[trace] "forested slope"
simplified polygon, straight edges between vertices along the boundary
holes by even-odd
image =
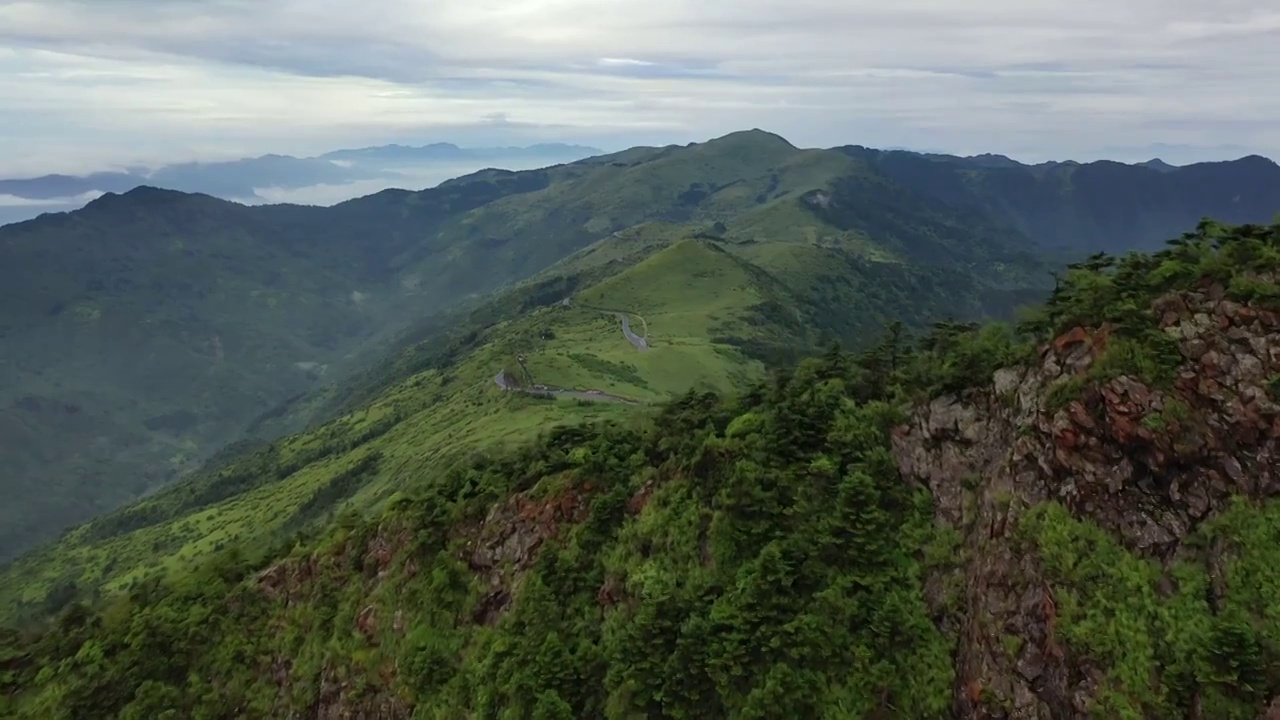
[[[1280,164],[1256,154],[1228,161],[1197,163],[1179,167],[1149,163],[1129,164],[1106,160],[1083,163],[1067,161],[1027,165],[999,156],[962,157],[876,150],[853,146],[840,149],[860,158],[896,182],[923,195],[1007,223],[1035,240],[1040,246],[1074,260],[1084,253],[1103,251],[1156,250],[1166,240],[1207,216],[1229,223],[1267,223],[1280,214]]]
[[[98,199],[83,209],[0,228],[0,487],[10,501],[0,510],[0,563],[77,524],[191,474],[227,443],[245,439],[265,441],[334,419],[334,399],[377,369],[398,336],[405,344],[454,329],[457,317],[484,304],[490,294],[509,288],[608,238],[667,227],[667,242],[697,237],[716,242],[779,279],[828,336],[860,348],[893,319],[917,326],[949,316],[970,319],[1005,316],[1013,306],[1044,297],[1051,268],[1095,249],[1145,248],[1209,215],[1236,222],[1263,222],[1280,210],[1280,168],[1260,157],[1174,169],[1103,163],[1033,166],[847,147],[828,150],[800,149],[768,131],[750,130],[686,146],[644,147],[527,172],[485,170],[421,191],[389,190],[327,208],[281,205],[247,207],[209,197],[143,187]]]
[[[73,603],[45,629],[9,634],[0,650],[0,680],[12,715],[31,718],[182,717],[584,718],[695,717],[1069,718],[1259,718],[1280,692],[1280,625],[1271,588],[1280,583],[1276,530],[1280,425],[1280,227],[1204,225],[1156,255],[1090,259],[1067,273],[1045,306],[1016,327],[943,324],[915,341],[896,331],[856,356],[834,350],[728,396],[694,391],[658,409],[547,430],[533,443],[468,459],[447,471],[414,479],[374,518],[348,514],[272,548],[231,546],[208,562],[103,598],[95,608]]]

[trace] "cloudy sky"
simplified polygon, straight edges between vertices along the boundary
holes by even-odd
[[[1137,161],[1158,154],[1175,161],[1280,153],[1280,3],[1269,0],[574,0],[0,0],[0,174],[84,170],[111,164],[280,153],[309,154],[344,146],[444,140],[473,145],[565,141],[606,147],[694,141],[750,126],[773,130],[806,147],[853,143],[967,153],[1002,152],[1024,159],[1113,157]]]

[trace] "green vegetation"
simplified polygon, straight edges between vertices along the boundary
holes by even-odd
[[[968,560],[962,532],[934,528],[931,495],[903,482],[890,451],[892,433],[905,419],[903,402],[990,384],[994,369],[1026,359],[1033,342],[1079,324],[1115,323],[1115,334],[1141,348],[1151,318],[1127,306],[1175,290],[1221,283],[1226,294],[1236,273],[1264,277],[1263,261],[1205,281],[1177,268],[1193,259],[1211,268],[1219,257],[1262,256],[1280,246],[1280,227],[1217,229],[1209,223],[1165,255],[1070,271],[1044,310],[1020,326],[941,323],[920,338],[891,325],[878,342],[851,356],[837,348],[742,386],[732,396],[690,390],[654,408],[547,402],[490,389],[449,395],[442,375],[466,388],[518,348],[527,357],[598,325],[620,335],[607,314],[557,303],[479,331],[475,349],[444,369],[425,369],[381,392],[372,404],[333,423],[233,458],[206,481],[185,483],[76,532],[130,543],[175,533],[175,524],[143,526],[164,515],[267,507],[233,532],[197,528],[203,549],[163,572],[122,575],[93,597],[56,582],[27,609],[33,619],[61,607],[51,625],[0,636],[5,711],[16,718],[273,717],[301,708],[420,717],[776,717],[781,707],[800,717],[949,718],[959,680],[953,666],[960,587],[943,581],[925,601],[926,577],[944,578]],[[1280,506],[1240,501],[1193,529],[1174,558],[1153,558],[1131,552],[1087,518],[1052,503],[1029,509],[1007,537],[1017,555],[1035,563],[1053,603],[1048,643],[1099,678],[1091,712],[1106,718],[1181,717],[1196,705],[1207,717],[1252,718],[1280,691],[1279,559]],[[612,289],[644,311],[656,339],[666,317],[692,335],[672,291],[645,297],[649,269],[678,266],[693,274],[740,280],[757,277],[731,255],[690,240],[577,293],[604,307],[603,289]],[[466,418],[459,450],[485,444],[475,436],[528,421],[527,442],[415,464],[416,455],[439,445],[449,417]],[[631,383],[619,366],[590,353],[583,376]],[[996,634],[997,650],[1013,663],[1032,639],[1008,628]],[[1132,262],[1188,279],[1183,284],[1117,273]],[[1183,422],[1191,409],[1172,399],[1154,424]],[[721,306],[729,318],[768,286],[749,282],[747,300]],[[1162,372],[1123,351],[1113,367]],[[618,336],[616,345],[637,369],[645,356]],[[1002,702],[993,688],[979,687],[975,698],[993,708]],[[1003,491],[992,498],[1003,514],[1017,498]],[[957,479],[967,492],[980,491],[984,477]],[[244,535],[251,523],[266,523],[272,532]],[[1073,311],[1083,303],[1099,311],[1096,318]],[[584,423],[571,422],[589,409],[600,414]]]
[[[1094,248],[1148,247],[1208,214],[1236,222],[1262,222],[1276,211],[1277,166],[1259,157],[1164,170],[1110,163],[1035,165],[859,149],[801,150],[765,131],[748,131],[685,147],[641,148],[530,172],[482,171],[422,192],[387,191],[329,208],[243,207],[211,198],[145,188],[103,198],[83,210],[0,228],[0,474],[8,502],[0,514],[0,563],[73,525],[188,475],[221,446],[246,437],[268,440],[324,421],[371,398],[390,342],[400,349],[446,332],[490,293],[562,263],[560,277],[611,274],[682,238],[715,242],[773,276],[792,292],[783,305],[758,308],[771,322],[796,307],[831,339],[861,348],[894,319],[916,329],[946,317],[965,319],[1008,316],[1014,307],[1041,300],[1048,265],[1031,254],[1051,246],[1069,261]],[[720,339],[768,362],[795,362],[806,350],[725,333]],[[571,286],[551,284],[542,290],[572,294]]]
[[[518,378],[527,367],[532,383],[603,392],[647,402],[663,401],[692,389],[729,393],[765,376],[762,359],[812,352],[819,337],[812,321],[790,302],[790,290],[760,268],[704,240],[659,240],[648,238],[641,253],[620,253],[635,262],[586,263],[585,258],[613,251],[618,238],[607,240],[471,312],[450,330],[433,332],[362,376],[345,393],[324,399],[338,417],[305,433],[267,445],[251,445],[194,478],[69,532],[59,541],[14,563],[0,584],[0,611],[19,616],[38,614],[67,600],[67,587],[87,596],[124,590],[202,558],[220,546],[238,543],[261,545],[274,543],[307,521],[323,522],[316,495],[334,512],[347,505],[375,513],[387,496],[434,476],[467,453],[531,437],[538,429],[558,423],[617,416],[633,411],[621,407],[554,402],[501,393],[492,380],[503,367]],[[651,349],[641,353],[623,338],[618,319],[598,308],[624,308],[649,327]],[[359,486],[336,480],[364,462],[367,453],[379,454],[379,463],[360,474]],[[906,330],[897,330],[895,342],[908,343]],[[324,491],[338,484],[351,492]]]
[[[919,588],[921,569],[912,550],[930,531],[929,501],[900,482],[887,450],[889,428],[900,416],[883,402],[855,403],[851,396],[874,393],[865,370],[837,352],[761,385],[736,402],[691,392],[649,419],[555,430],[517,451],[466,462],[400,496],[374,521],[344,518],[299,542],[277,569],[259,575],[269,553],[219,552],[191,573],[144,583],[90,611],[76,604],[62,613],[55,631],[9,642],[10,684],[39,690],[16,696],[15,717],[149,717],[168,710],[184,717],[218,717],[232,707],[259,718],[325,701],[318,678],[350,683],[350,703],[369,697],[415,707],[416,716],[555,717],[772,717],[782,701],[805,716],[863,716],[876,707],[892,707],[894,718],[942,717],[952,678],[947,640],[931,625]],[[491,523],[512,523],[518,533],[546,533],[546,542],[528,554],[507,555]],[[547,508],[579,507],[583,515],[489,513],[515,493]],[[269,667],[287,667],[278,688]],[[496,594],[485,572],[506,589]],[[499,598],[519,590],[509,606]],[[392,546],[383,557],[370,548]]]
[[[1060,332],[1078,325],[1114,324],[1121,332],[1134,334],[1149,328],[1153,313],[1150,303],[1166,293],[1199,284],[1203,290],[1215,283],[1220,285],[1226,298],[1267,305],[1280,301],[1276,294],[1274,279],[1261,276],[1274,273],[1280,261],[1280,242],[1276,238],[1276,226],[1250,225],[1230,227],[1205,219],[1196,229],[1171,242],[1165,250],[1151,254],[1135,253],[1119,258],[1097,253],[1085,261],[1071,266],[1041,313],[1026,323],[1032,328]]]
[[[944,608],[925,603],[926,577],[955,570],[969,553],[958,532],[934,529],[928,491],[904,484],[890,453],[892,433],[912,404],[989,385],[996,369],[1034,360],[1036,348],[1079,327],[1082,342],[1106,343],[1088,370],[1050,390],[1049,409],[1061,408],[1096,384],[1126,374],[1171,389],[1182,355],[1160,323],[1162,296],[1186,289],[1279,309],[1280,228],[1205,223],[1155,255],[1095,256],[1069,267],[1051,293],[1022,225],[910,185],[859,151],[803,151],[758,130],[684,148],[643,148],[530,173],[482,172],[421,193],[389,192],[330,208],[242,208],[205,198],[145,190],[101,200],[83,212],[0,230],[0,267],[50,267],[48,276],[0,282],[0,358],[13,367],[0,390],[5,486],[6,554],[95,513],[99,516],[0,569],[0,614],[24,630],[0,635],[0,713],[21,718],[270,717],[335,705],[405,718],[770,717],[947,717],[956,694],[954,618],[961,608],[958,584],[943,582]],[[1273,507],[1241,505],[1199,527],[1187,552],[1171,561],[1175,591],[1161,591],[1165,570],[1058,506],[1035,507],[1015,535],[1058,594],[1061,643],[1101,671],[1100,717],[1183,716],[1195,696],[1208,717],[1242,717],[1278,692]],[[1207,558],[1225,548],[1234,584],[1221,607],[1206,609]],[[1196,411],[1174,398],[1143,422],[1155,433],[1188,423]],[[561,400],[498,387],[501,371],[520,382],[580,391]],[[1045,294],[1048,302],[1016,323],[978,324]],[[1005,631],[999,650],[1014,656],[1028,639]],[[649,341],[643,349],[626,340],[617,313]],[[640,403],[589,402],[588,389]],[[1005,491],[991,498],[1006,512],[1016,499]],[[971,493],[986,481],[978,475],[958,480]],[[103,476],[80,471],[115,458]]]
[[[1158,561],[1133,556],[1092,523],[1073,517],[1057,504],[1037,508],[1022,526],[1023,538],[1042,559],[1055,591],[1058,636],[1066,646],[1101,666],[1106,676],[1096,712],[1105,718],[1181,717],[1197,694],[1205,717],[1246,720],[1258,717],[1258,707],[1280,692],[1280,625],[1275,620],[1280,607],[1272,590],[1280,579],[1276,569],[1280,506],[1254,507],[1242,501],[1201,527],[1188,543],[1193,552],[1164,569]],[[1217,599],[1204,553],[1211,548],[1227,557],[1222,571],[1231,591]],[[1176,589],[1161,591],[1162,584]]]
[[[333,400],[340,417],[309,432],[257,450],[203,476],[70,532],[61,541],[14,564],[3,576],[0,607],[12,615],[28,615],[64,601],[68,586],[89,595],[135,587],[143,578],[185,565],[230,542],[273,543],[293,528],[301,506],[371,451],[383,458],[350,493],[330,493],[333,511],[349,506],[375,513],[389,495],[437,474],[451,462],[475,450],[519,441],[552,424],[633,413],[629,408],[505,396],[493,385],[492,376],[522,356],[534,382],[566,388],[592,389],[642,401],[662,401],[691,389],[729,393],[765,375],[763,362],[816,351],[824,325],[787,300],[797,295],[775,275],[706,240],[665,242],[650,234],[637,251],[616,248],[625,238],[607,240],[476,310],[452,331],[410,346],[363,381],[363,390]],[[1228,243],[1217,226],[1207,224],[1162,254],[1102,262],[1096,258],[1068,271],[1045,307],[1017,326],[940,322],[917,345],[908,326],[891,325],[880,342],[866,348],[869,386],[887,389],[895,402],[915,401],[988,383],[994,370],[1031,358],[1036,345],[1088,318],[1080,307],[1115,325],[1110,346],[1088,374],[1054,387],[1048,403],[1059,408],[1093,382],[1124,372],[1159,382],[1169,362],[1144,362],[1147,357],[1168,358],[1164,337],[1152,333],[1154,312],[1132,311],[1198,274],[1176,269],[1192,261],[1210,269],[1218,256],[1255,259],[1261,269],[1275,246],[1274,230],[1243,227]],[[652,348],[641,353],[623,339],[617,318],[593,308],[625,308],[647,320]],[[1186,420],[1175,402],[1148,423],[1181,423]],[[609,262],[590,264],[584,258],[613,252]],[[313,505],[302,517],[323,522]],[[1150,279],[1135,268],[1161,268]],[[498,308],[523,313],[508,320]],[[636,259],[633,265],[615,261],[618,256]],[[1232,273],[1219,278],[1231,287]]]
[[[716,338],[757,358],[796,360],[811,343],[795,347],[789,339],[815,324],[854,347],[899,316],[914,328],[944,315],[977,317],[1006,312],[1016,299],[991,296],[985,263],[997,263],[1034,292],[1043,276],[1017,233],[980,220],[972,222],[895,186],[858,160],[840,152],[799,150],[774,135],[754,130],[687,147],[644,148],[535,171],[485,171],[421,192],[388,191],[328,208],[244,207],[206,197],[143,188],[98,200],[84,210],[0,228],[0,474],[8,502],[0,513],[0,562],[60,531],[191,473],[216,449],[246,436],[264,441],[322,423],[370,401],[397,380],[428,367],[444,367],[476,347],[470,333],[517,318],[639,264],[681,241],[695,241],[647,270],[659,287],[625,284],[595,300],[646,316],[644,308],[623,306],[632,290],[643,290],[659,312],[666,293],[697,292],[673,313],[696,313],[697,301],[714,299],[731,307],[762,287],[767,297],[755,311],[770,323],[789,322],[787,342],[758,338],[727,320],[716,326]],[[668,317],[669,357],[687,350],[701,387],[726,390],[744,377],[703,356],[706,334],[696,320]],[[751,291],[723,258],[705,262],[712,277],[665,281],[662,267],[713,245],[749,263]],[[668,366],[652,378],[646,367],[618,384],[634,394],[660,395],[688,387]],[[816,191],[831,194],[833,209],[893,202],[894,211],[850,224],[808,201]],[[538,281],[508,294],[519,306],[497,306],[486,295],[537,276]],[[582,365],[562,357],[545,370],[567,383]],[[711,298],[709,287],[731,290],[726,298]],[[388,342],[400,352],[387,360]]]
[[[1249,225],[1231,228],[1207,219],[1160,252],[1151,254],[1132,253],[1120,259],[1099,253],[1080,263],[1071,265],[1042,309],[1028,314],[1019,329],[1038,340],[1045,340],[1079,326],[1108,329],[1105,347],[1085,377],[1072,378],[1057,387],[1049,399],[1050,408],[1059,408],[1076,398],[1084,387],[1123,375],[1143,378],[1159,388],[1170,388],[1182,358],[1174,338],[1159,328],[1155,300],[1176,289],[1198,285],[1201,290],[1219,289],[1223,298],[1280,309],[1280,295],[1276,289],[1275,272],[1280,263],[1280,239],[1275,226]]]
[[[1115,253],[1159,250],[1167,239],[1177,236],[1206,216],[1231,224],[1270,223],[1280,205],[1280,167],[1273,161],[1254,155],[1227,162],[1206,162],[1181,167],[1130,165],[1105,160],[1087,163],[1053,162],[1028,166],[1000,156],[960,157],[877,150],[854,146],[839,149],[868,164],[888,178],[935,201],[941,201],[1022,231],[1041,247],[1071,260],[1101,249]]]

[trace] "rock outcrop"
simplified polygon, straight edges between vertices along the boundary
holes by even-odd
[[[402,700],[389,693],[373,693],[354,691],[349,682],[341,678],[335,668],[327,667],[321,675],[319,697],[305,715],[295,715],[290,718],[317,720],[409,720],[412,714],[412,708]]]
[[[306,556],[290,558],[272,565],[256,575],[256,586],[263,596],[283,610],[315,601],[324,591],[325,578],[347,576],[357,566],[361,572],[353,578],[363,582],[366,595],[372,600],[379,587],[393,575],[409,579],[419,571],[412,549],[413,533],[409,527],[383,524],[367,539],[352,539],[329,552],[314,551]],[[397,667],[389,664],[371,681],[355,682],[349,677],[350,669],[325,665],[316,676],[302,677],[292,657],[277,655],[265,663],[264,675],[270,677],[277,690],[275,715],[293,720],[408,720],[413,708],[393,690]],[[381,645],[388,625],[395,636],[403,636],[406,623],[403,610],[396,609],[389,623],[382,618],[378,604],[363,604],[350,620],[351,626],[371,646]],[[317,698],[304,710],[289,710],[293,687],[301,682],[317,688]],[[282,614],[275,631],[284,633],[287,628]]]
[[[482,578],[489,589],[477,608],[474,621],[486,625],[492,625],[510,605],[520,578],[531,567],[543,542],[558,536],[562,525],[582,522],[587,516],[586,498],[593,489],[588,485],[581,488],[572,488],[551,497],[539,499],[525,493],[513,496],[506,502],[494,507],[478,528],[468,531],[473,536],[466,544],[466,559],[468,566]]]
[[[1173,383],[1161,387],[1129,374],[1102,380],[1090,372],[1113,336],[1111,327],[1076,328],[1044,348],[1036,367],[997,371],[990,387],[939,399],[922,408],[894,435],[894,453],[904,477],[927,486],[935,496],[936,522],[961,533],[964,558],[961,568],[930,578],[927,589],[933,603],[941,606],[945,587],[960,593],[960,611],[946,615],[958,639],[954,704],[957,718],[1085,719],[1103,670],[1073,656],[1055,639],[1055,595],[1034,554],[1021,553],[1009,538],[1028,508],[1052,501],[1108,530],[1134,552],[1163,562],[1176,554],[1190,531],[1239,495],[1257,499],[1280,495],[1280,406],[1275,395],[1280,374],[1280,314],[1226,299],[1220,286],[1202,286],[1197,291],[1164,297],[1153,305],[1160,329],[1175,341],[1182,358]],[[1003,639],[1018,637],[1020,649],[1010,654]]]

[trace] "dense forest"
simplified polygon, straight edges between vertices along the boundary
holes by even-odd
[[[74,600],[46,622],[0,635],[0,713],[19,718],[377,717],[382,718],[825,718],[1070,717],[1072,712],[1108,718],[1255,718],[1280,694],[1279,506],[1272,504],[1275,447],[1280,434],[1280,226],[1225,226],[1207,221],[1159,253],[1093,257],[1063,273],[1046,305],[1010,325],[941,324],[917,338],[895,325],[866,352],[830,350],[730,396],[696,392],[625,420],[555,427],[516,450],[477,454],[445,473],[409,482],[378,517],[344,513],[305,528],[276,547],[231,545],[210,560],[89,603]],[[1135,470],[1133,486],[1113,493],[1143,493],[1142,510],[1162,518],[1194,503],[1192,481],[1218,472],[1179,459],[1201,457],[1189,438],[1234,428],[1187,383],[1190,365],[1212,369],[1203,333],[1218,333],[1235,348],[1226,392],[1256,427],[1220,450],[1247,474],[1235,499],[1215,499],[1173,538],[1146,544],[1110,527],[1105,508],[1069,501],[1024,502],[1019,478],[997,499],[1012,527],[987,529],[944,521],[945,493],[904,473],[901,438],[919,426],[922,407],[980,406],[1002,368],[1030,368],[1022,387],[1038,419],[1014,428],[1029,440],[1056,422],[1042,465],[1072,460],[1048,457],[1068,427],[1095,427],[1116,420],[1088,415],[1118,384],[1162,397],[1162,405],[1113,446]],[[1019,582],[1046,589],[1040,628],[986,628],[1007,658],[983,660],[988,668],[1036,657],[1044,666],[1022,697],[993,670],[974,678],[969,648],[985,614],[963,584],[993,545],[1018,560]],[[1054,384],[1037,384],[1035,372],[1075,336],[1106,332],[1089,362]],[[979,492],[1001,477],[943,477],[948,492]],[[981,445],[977,422],[954,431],[966,444]],[[1084,688],[1076,700],[1054,696],[1056,686]]]

